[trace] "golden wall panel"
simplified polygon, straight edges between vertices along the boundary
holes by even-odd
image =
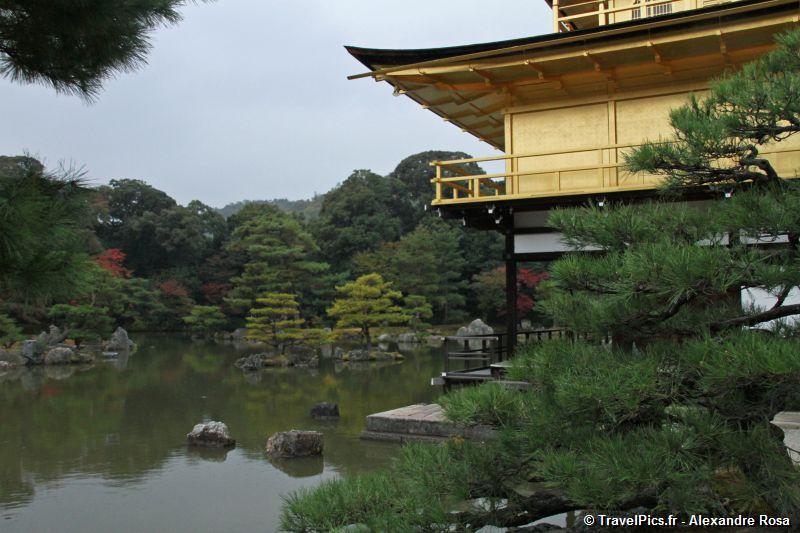
[[[516,114],[512,121],[512,152],[520,154],[524,153],[568,150],[590,146],[601,146],[609,143],[607,103],[602,103]],[[594,170],[575,170],[557,173],[553,172],[519,176],[519,193],[525,193],[603,187],[603,173]],[[596,165],[600,163],[598,150],[521,158],[517,161],[515,170],[519,172],[529,172]]]

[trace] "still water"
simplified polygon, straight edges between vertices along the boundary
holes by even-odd
[[[228,345],[168,336],[135,337],[140,349],[126,360],[98,363],[88,368],[62,367],[23,369],[0,377],[0,532],[169,532],[276,531],[282,494],[326,480],[374,469],[387,464],[398,453],[398,445],[358,440],[366,415],[412,403],[434,401],[440,392],[428,382],[442,368],[438,350],[421,349],[407,354],[405,362],[339,365],[324,359],[319,369],[269,369],[248,376],[234,367],[233,362],[248,351]],[[291,428],[320,430],[326,435],[323,459],[300,459],[272,462],[262,453],[269,434]],[[199,452],[185,448],[185,434],[203,419],[225,421],[238,445],[228,452]],[[316,422],[308,416],[309,408],[322,401],[338,402],[342,417],[336,422]]]

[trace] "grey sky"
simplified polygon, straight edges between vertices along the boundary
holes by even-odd
[[[222,0],[186,7],[182,24],[157,31],[147,67],[108,82],[98,101],[90,106],[74,96],[57,95],[46,87],[17,85],[0,78],[0,154],[33,153],[52,167],[64,160],[85,167],[93,184],[116,178],[142,178],[184,203],[196,198],[215,207],[241,199],[286,197],[296,199],[327,191],[357,168],[368,168],[385,175],[405,156],[428,149],[462,150],[478,156],[492,153],[492,148],[436,117],[407,98],[392,98],[390,86],[367,80],[347,81],[345,76],[366,70],[343,50],[345,44],[381,48],[419,48],[485,42],[550,32],[550,13],[544,0]]]

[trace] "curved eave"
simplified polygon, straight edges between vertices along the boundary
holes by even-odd
[[[368,48],[346,45],[345,48],[353,57],[373,72],[390,67],[408,66],[448,60],[457,61],[467,59],[474,54],[481,54],[483,58],[494,57],[512,54],[519,47],[527,47],[535,45],[548,45],[557,46],[566,41],[573,41],[577,38],[591,39],[594,34],[605,34],[612,30],[640,29],[645,32],[655,25],[662,25],[667,22],[707,15],[711,15],[734,8],[762,5],[766,0],[742,0],[729,2],[697,9],[676,12],[671,14],[645,18],[568,32],[547,34],[509,40],[447,47],[419,49],[384,49]],[[627,31],[626,36],[636,35]]]
[[[695,82],[722,74],[725,68],[742,64],[755,58],[773,45],[773,32],[789,19],[797,23],[797,0],[744,0],[661,16],[608,25],[597,28],[504,41],[434,49],[388,50],[346,47],[349,52],[371,71],[351,78],[372,77],[378,81],[386,81],[394,87],[396,95],[404,94],[440,117],[500,150],[505,150],[505,110],[515,106],[600,94],[609,91],[628,91],[665,83],[674,84]],[[740,39],[738,35],[726,44],[727,52],[721,52],[718,25],[724,23],[727,28],[739,28],[745,20],[769,20],[772,29],[757,36]],[[674,50],[659,47],[656,54],[649,48],[660,34],[668,42],[676,42]],[[677,43],[675,32],[691,37],[691,45]],[[661,65],[662,54],[668,60]]]

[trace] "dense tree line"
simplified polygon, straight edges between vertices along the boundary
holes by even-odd
[[[56,320],[83,332],[96,323],[97,336],[117,325],[142,330],[217,329],[241,326],[266,293],[290,294],[297,302],[299,313],[308,326],[334,325],[338,320],[327,314],[338,294],[335,288],[364,275],[378,273],[409,306],[408,320],[453,323],[472,315],[499,317],[485,296],[494,289],[503,244],[498,233],[474,232],[425,210],[432,197],[432,160],[467,157],[464,153],[426,152],[404,159],[388,177],[359,169],[327,193],[305,203],[245,201],[223,213],[196,200],[184,205],[144,181],[133,179],[110,180],[109,184],[90,189],[74,171],[48,172],[37,160],[28,157],[0,158],[0,315],[5,315],[2,336],[10,336],[12,323],[32,331]]]

